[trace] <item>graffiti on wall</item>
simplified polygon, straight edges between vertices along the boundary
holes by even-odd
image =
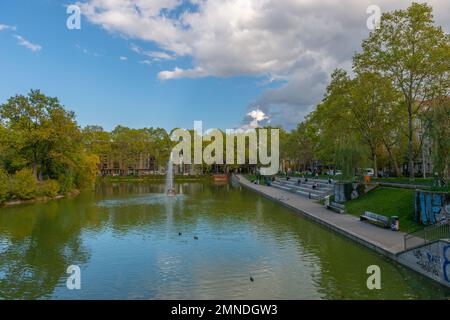
[[[446,245],[443,249],[443,260],[444,258],[443,267],[443,271],[444,279],[448,282],[450,283],[450,245]]]
[[[438,240],[410,250],[405,251],[398,256],[400,262],[426,276],[433,279],[446,286],[450,287],[450,241],[446,240]]]
[[[450,194],[448,193],[428,192],[430,191],[417,190],[415,196],[415,212],[417,221],[425,225],[432,225],[443,221],[450,218]]]
[[[416,262],[419,267],[425,272],[430,274],[436,277],[441,277],[441,273],[442,267],[441,257],[438,255],[431,254],[428,250],[417,249],[413,251],[413,256],[417,259]]]

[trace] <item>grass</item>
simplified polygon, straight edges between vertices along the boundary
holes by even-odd
[[[244,175],[245,178],[251,182],[252,182],[256,180],[256,175],[254,174],[248,174]],[[260,179],[260,183],[258,184],[264,184],[264,180],[263,179],[265,178],[261,177]]]
[[[411,178],[405,177],[401,177],[399,178],[381,178],[373,179],[374,182],[383,182],[390,183],[407,184],[418,185],[431,186],[433,183],[434,179],[432,178],[416,178],[412,180],[409,179]]]
[[[359,198],[345,203],[346,209],[347,212],[358,217],[364,213],[364,211],[369,211],[387,216],[398,216],[400,219],[400,230],[404,232],[413,232],[422,228],[422,226],[413,220],[414,211],[414,190],[410,189],[400,189],[396,188],[380,187]]]

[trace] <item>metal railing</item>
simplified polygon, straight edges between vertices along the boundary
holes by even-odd
[[[437,240],[444,239],[450,239],[450,221],[447,220],[442,223],[436,225],[430,226],[416,232],[411,233],[404,235],[404,246],[405,250],[420,246]]]

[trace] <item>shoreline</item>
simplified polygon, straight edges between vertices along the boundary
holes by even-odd
[[[39,197],[32,199],[24,200],[20,199],[10,200],[6,201],[0,205],[0,208],[6,208],[21,205],[40,203],[46,203],[52,201],[69,198],[74,198],[78,196],[81,192],[80,190],[76,189],[64,195],[58,195],[54,197],[46,197],[48,196]]]

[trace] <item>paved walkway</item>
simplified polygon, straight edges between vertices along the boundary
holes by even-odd
[[[247,188],[251,189],[296,211],[327,227],[385,255],[389,256],[393,258],[398,253],[404,250],[404,242],[403,238],[406,233],[400,232],[395,232],[388,229],[384,229],[365,222],[361,222],[358,217],[347,214],[338,214],[325,208],[316,202],[290,192],[267,186],[259,185],[255,185],[242,176],[237,176],[241,185]]]

